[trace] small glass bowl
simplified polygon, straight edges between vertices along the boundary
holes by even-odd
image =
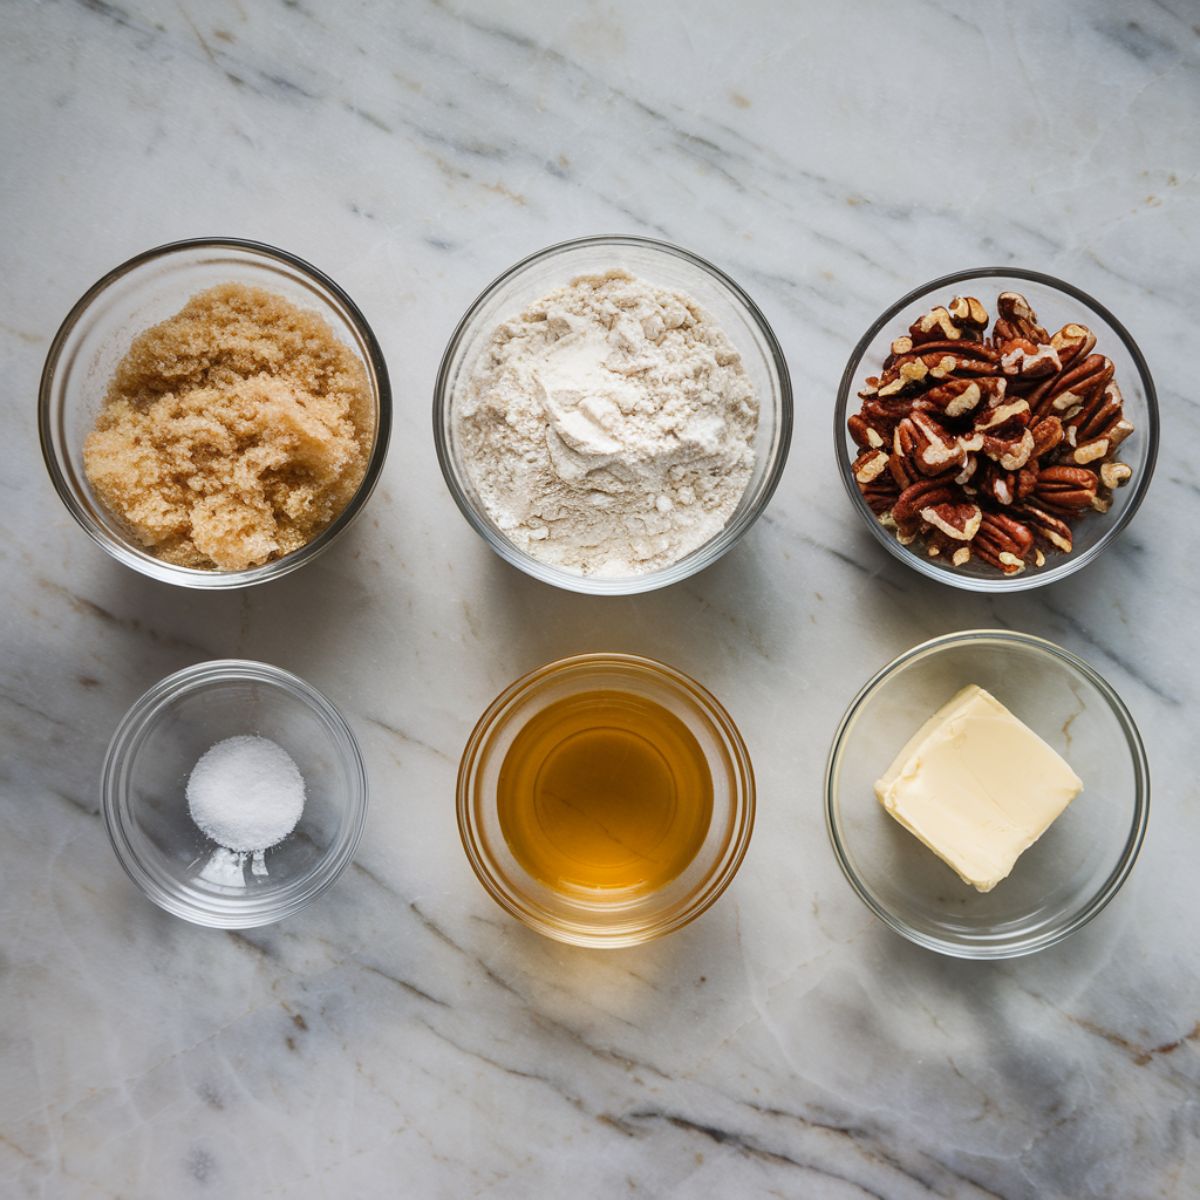
[[[515,681],[491,703],[473,730],[460,763],[457,793],[458,822],[464,849],[481,884],[500,906],[535,931],[569,944],[600,948],[624,947],[646,942],[684,926],[706,911],[729,885],[744,857],[752,832],[755,807],[754,777],[747,749],[733,721],[711,694],[689,677],[659,662],[625,654],[586,654],[552,662]],[[655,701],[683,721],[702,747],[713,781],[713,815],[703,844],[689,866],[665,887],[628,899],[583,898],[553,890],[527,872],[512,854],[498,820],[496,787],[500,769],[517,733],[539,712],[565,696],[600,689],[623,691]]]
[[[1065,938],[1095,917],[1119,890],[1133,866],[1145,835],[1149,805],[1149,774],[1144,748],[1132,717],[1114,690],[1081,658],[1049,642],[1023,633],[998,630],[960,632],[933,639],[906,652],[872,678],[852,702],[834,738],[826,772],[826,817],[834,852],[849,882],[871,910],[896,931],[917,944],[951,956],[980,959],[1013,957],[1039,951]],[[986,689],[1060,753],[1084,782],[1084,789],[1032,847],[1019,857],[1011,875],[988,893],[977,892],[882,809],[872,787],[923,722],[964,686],[974,683]]]
[[[296,913],[332,884],[352,860],[364,824],[367,801],[367,777],[357,742],[342,716],[320,693],[296,676],[267,664],[240,660],[217,660],[189,667],[163,679],[143,695],[123,718],[110,743],[102,774],[102,809],[113,847],[125,871],[150,899],[171,914],[205,927],[237,929],[266,925]],[[222,882],[219,867],[231,857],[203,834],[190,817],[185,792],[188,777],[200,756],[219,740],[245,734],[258,734],[279,744],[296,763],[306,784],[304,811],[293,833],[262,856],[266,874],[256,874],[248,858],[235,873],[236,883]]]
[[[190,588],[234,589],[280,577],[312,560],[332,543],[364,506],[378,479],[387,450],[391,424],[391,392],[380,346],[361,312],[345,292],[324,273],[288,252],[260,243],[227,237],[183,240],[153,248],[116,267],[93,285],[71,309],[52,341],[42,373],[39,396],[39,432],[44,459],[59,497],[84,530],[117,561],[157,580]],[[115,369],[138,334],[178,312],[198,292],[229,281],[260,287],[319,314],[362,361],[371,388],[375,420],[374,442],[362,482],[347,506],[329,526],[303,547],[261,566],[235,571],[195,569],[167,563],[148,553],[94,495],[83,468],[83,443],[93,428]]]
[[[765,508],[777,486],[785,464],[792,432],[792,390],[785,357],[766,319],[742,288],[712,264],[684,249],[659,241],[631,236],[593,236],[553,245],[518,262],[490,284],[468,309],[449,341],[436,381],[433,410],[434,437],[439,461],[448,487],[467,520],[497,554],[531,576],[564,589],[590,594],[625,595],[653,590],[683,580],[715,562],[742,537]],[[495,328],[553,290],[582,275],[601,273],[618,267],[655,285],[688,293],[718,322],[740,355],[759,402],[759,422],[754,445],[756,456],[755,469],[739,505],[718,535],[666,568],[640,575],[614,578],[584,575],[541,562],[516,546],[489,516],[462,461],[455,433],[455,404],[481,352],[487,348]]]
[[[876,537],[891,554],[928,577],[959,588],[983,592],[1013,592],[1038,587],[1069,576],[1097,558],[1131,520],[1142,501],[1153,474],[1159,439],[1159,416],[1155,388],[1143,355],[1126,328],[1100,303],[1073,285],[1036,271],[989,266],[961,271],[930,281],[895,302],[874,321],[853,350],[840,382],[834,414],[834,442],[842,479],[853,504]],[[998,293],[1008,290],[1018,290],[1030,301],[1042,325],[1052,332],[1070,321],[1087,325],[1096,335],[1095,353],[1107,355],[1115,365],[1114,379],[1123,393],[1125,414],[1136,429],[1120,448],[1119,457],[1133,469],[1132,481],[1115,491],[1111,510],[1107,514],[1089,513],[1072,526],[1074,550],[1070,555],[1048,550],[1044,567],[1038,568],[1031,563],[1018,574],[1007,576],[975,558],[960,568],[925,553],[920,537],[907,547],[879,522],[860,492],[850,469],[859,451],[847,431],[847,418],[860,406],[857,394],[867,376],[878,375],[893,339],[904,333],[917,317],[961,292],[979,297],[994,320]]]

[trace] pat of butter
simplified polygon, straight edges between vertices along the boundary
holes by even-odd
[[[1058,753],[984,689],[971,684],[959,692],[918,730],[875,786],[876,795],[887,812],[981,893],[989,891],[1012,871],[1018,857],[1038,839],[1082,789],[1082,782]]]

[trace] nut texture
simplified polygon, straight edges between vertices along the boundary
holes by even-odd
[[[1046,550],[1069,554],[1073,548],[1072,523],[1089,513],[1109,511],[1113,491],[1129,481],[1133,471],[1113,455],[1132,431],[1110,359],[1095,352],[1096,336],[1084,325],[1069,322],[1051,336],[1023,295],[1006,291],[997,298],[997,317],[988,334],[988,311],[975,297],[957,296],[925,313],[894,339],[878,376],[868,377],[859,393],[861,409],[847,419],[849,434],[860,451],[851,469],[862,495],[876,517],[906,545],[922,538],[924,553],[958,567],[976,558],[1008,576],[1046,563]]]

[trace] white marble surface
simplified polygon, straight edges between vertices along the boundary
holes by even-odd
[[[1194,771],[1199,634],[1194,620],[1197,409],[1194,360],[1200,18],[1189,0],[1060,5],[512,4],[9,0],[0,14],[0,338],[3,496],[0,1015],[0,1194],[16,1197],[577,1196],[1146,1198],[1200,1196],[1200,958],[1196,933],[1200,809]],[[770,516],[722,564],[679,588],[622,602],[556,594],[503,566],[461,520],[442,484],[429,441],[429,393],[444,339],[479,286],[526,251],[573,234],[622,231],[666,236],[717,260],[754,293],[787,349],[797,390],[800,432]],[[35,443],[35,384],[51,332],[78,294],[107,268],[151,244],[211,232],[256,237],[287,247],[332,272],[376,325],[398,401],[390,460],[367,516],[319,563],[277,584],[238,595],[184,594],[126,572],[93,547],[54,498]],[[1145,731],[1157,786],[1149,837],[1131,883],[1095,924],[1049,953],[997,966],[946,961],[904,943],[871,918],[842,880],[827,846],[819,792],[826,745],[845,704],[867,674],[918,639],[972,625],[1010,625],[1048,636],[1087,656],[1123,694]],[[1074,279],[1123,317],[1144,346],[1164,402],[1165,447],[1148,501],[1117,549],[1048,593],[994,601],[938,588],[883,556],[845,502],[829,451],[829,404],[850,344],[887,301],[935,273],[988,261],[1036,266]],[[454,765],[475,716],[505,682],[551,657],[598,647],[650,653],[697,675],[726,702],[746,732],[760,777],[760,822],[743,871],[718,907],[683,933],[633,952],[583,953],[537,938],[493,907],[463,860],[453,818]],[[358,862],[331,893],[292,921],[242,936],[188,927],[147,903],[115,864],[97,809],[97,775],[106,741],[128,703],[169,670],[227,654],[261,658],[300,672],[340,703],[364,744],[375,795]]]

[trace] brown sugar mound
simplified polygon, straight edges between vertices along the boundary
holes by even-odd
[[[373,442],[375,412],[363,363],[322,318],[264,290],[230,282],[194,295],[179,313],[139,335],[117,367],[95,427],[84,442],[84,469],[97,497],[151,553],[165,561],[186,567],[234,570],[260,565],[304,546],[333,521],[351,499],[363,478]]]

